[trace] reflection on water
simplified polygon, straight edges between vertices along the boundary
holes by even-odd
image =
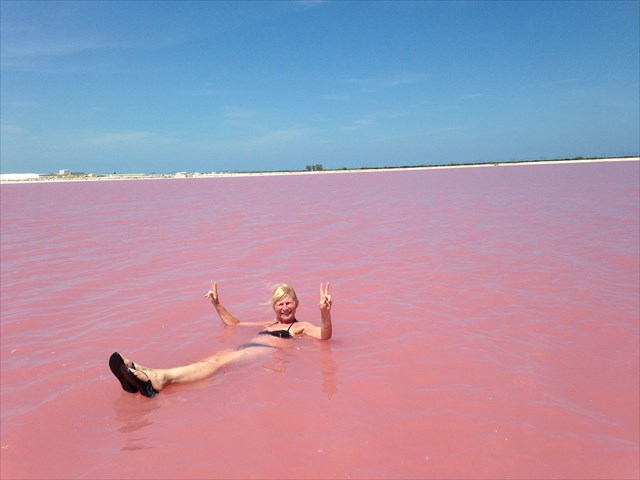
[[[163,402],[143,401],[146,400],[136,395],[123,392],[113,403],[118,426],[117,431],[120,432],[124,444],[121,448],[122,451],[133,451],[153,448],[153,441],[149,442],[150,433],[149,428],[153,423],[153,413],[162,407]]]
[[[331,399],[333,395],[337,392],[337,365],[333,359],[331,349],[331,343],[322,343],[320,349],[320,356],[322,376],[322,391],[327,394],[327,398]]]

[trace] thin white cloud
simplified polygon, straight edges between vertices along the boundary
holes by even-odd
[[[17,100],[13,101],[10,101],[2,102],[2,106],[5,108],[11,107],[16,108],[24,108],[26,109],[31,108],[36,106],[36,103],[32,101],[24,101]]]
[[[172,136],[146,131],[125,130],[121,131],[91,132],[75,132],[67,139],[82,148],[119,148],[123,147],[153,149],[164,146],[177,143],[177,140]]]
[[[222,106],[221,111],[223,118],[228,119],[243,119],[256,117],[260,114],[258,110],[240,106]]]
[[[347,124],[341,126],[339,130],[348,131],[359,130],[367,128],[373,125],[375,121],[371,118],[359,118]]]
[[[379,142],[389,142],[396,141],[400,142],[413,141],[421,141],[426,137],[439,136],[453,132],[468,130],[468,127],[457,125],[452,125],[448,126],[421,129],[408,132],[398,133],[392,133],[379,136],[375,140]]]
[[[58,56],[69,55],[102,48],[112,48],[117,46],[113,44],[84,38],[82,39],[41,39],[41,41],[32,40],[20,42],[14,41],[3,41],[3,45],[0,48],[0,52],[3,60],[8,59],[43,56]]]
[[[345,93],[332,93],[328,94],[325,94],[318,97],[321,100],[337,101],[341,101],[350,100],[351,98],[351,94]]]
[[[567,79],[554,80],[550,81],[527,84],[521,86],[522,89],[541,89],[563,85],[577,82],[580,80],[576,78],[565,78]]]
[[[415,114],[415,112],[395,112],[391,111],[389,112],[374,112],[366,116],[361,117],[340,126],[339,129],[347,131],[365,129],[370,127],[374,127],[387,121],[410,116]]]
[[[466,101],[471,100],[485,96],[483,95],[485,94],[477,93],[472,93],[464,95],[463,95],[457,98],[458,101]]]
[[[271,143],[276,142],[289,142],[299,140],[307,137],[310,132],[310,129],[301,128],[297,128],[293,128],[283,129],[270,132],[269,133],[258,138],[258,141],[263,142],[267,142]]]
[[[137,143],[141,140],[148,140],[156,136],[153,133],[144,131],[124,131],[120,132],[112,132],[97,134],[92,140],[95,145],[108,145]]]
[[[76,149],[85,149],[119,147],[135,147],[173,144],[178,142],[174,136],[147,131],[126,130],[116,131],[103,131],[83,130],[64,132],[33,133],[15,125],[1,124],[2,134],[29,134],[28,138],[42,145],[72,146]]]
[[[231,140],[216,140],[205,142],[204,147],[211,150],[217,150],[225,152],[236,152],[249,153],[271,149],[275,147],[280,147],[305,140],[313,133],[311,129],[295,127],[274,130],[251,137],[244,137]]]
[[[248,148],[248,149],[263,148],[279,145],[288,144],[305,139],[309,136],[311,129],[293,127],[284,129],[274,130],[252,138],[242,140],[240,143],[243,149]]]
[[[46,73],[81,73],[89,71],[113,71],[113,62],[94,55],[88,56],[87,53],[124,47],[123,45],[106,40],[84,36],[66,37],[42,34],[26,37],[3,35],[3,39],[0,45],[0,64],[3,70],[9,70]]]
[[[30,59],[36,57],[56,57],[72,55],[98,49],[112,48],[122,46],[117,42],[105,39],[95,32],[81,33],[76,32],[72,35],[63,30],[53,30],[49,27],[36,21],[32,23],[9,22],[5,20],[2,25],[0,48],[0,56],[3,62],[19,59]]]
[[[365,78],[351,78],[347,80],[348,83],[381,89],[385,88],[389,88],[420,83],[427,79],[427,75],[410,72],[401,72],[394,75],[389,76]]]
[[[316,8],[324,5],[329,3],[329,0],[296,0],[292,2],[296,10],[306,10]]]
[[[187,90],[183,91],[183,95],[201,97],[227,95],[234,92],[233,91],[225,88],[221,88],[211,81],[200,86]]]
[[[0,135],[22,135],[30,132],[22,128],[15,125],[9,124],[0,124]]]
[[[173,31],[158,35],[146,35],[142,32],[117,31],[102,28],[98,25],[92,29],[84,25],[82,30],[64,25],[55,28],[37,19],[31,23],[13,24],[6,20],[2,22],[0,49],[1,66],[3,70],[34,71],[41,73],[81,73],[89,71],[105,71],[114,72],[114,66],[121,63],[100,55],[104,52],[133,50],[159,49],[179,44],[190,38],[187,34]]]

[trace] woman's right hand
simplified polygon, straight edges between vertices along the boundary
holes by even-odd
[[[218,305],[219,303],[217,288],[217,283],[212,281],[211,282],[211,287],[210,289],[205,296],[205,298],[209,298],[214,306]]]
[[[205,298],[209,298],[212,304],[216,310],[220,318],[225,325],[236,325],[242,322],[228,312],[223,305],[219,302],[217,287],[217,283],[211,280],[211,287],[205,296]]]

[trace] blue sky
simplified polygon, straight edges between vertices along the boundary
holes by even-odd
[[[368,2],[364,1],[236,2],[106,1],[71,2],[1,1],[1,98],[1,171],[44,173],[67,169],[89,173],[190,172],[305,169],[306,164],[323,164],[324,169],[548,159],[570,157],[637,155],[640,148],[640,3],[636,1]]]

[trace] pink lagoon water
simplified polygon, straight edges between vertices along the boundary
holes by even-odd
[[[354,173],[168,180],[8,184],[1,186],[1,477],[12,478],[633,478],[639,477],[639,216],[639,165],[638,161]],[[269,320],[268,286],[281,281],[293,284],[302,303],[297,318],[318,322],[319,283],[332,282],[334,337],[329,343],[302,338],[265,357],[229,366],[209,380],[188,386],[171,386],[153,400],[124,392],[109,371],[107,359],[115,349],[145,365],[169,368],[248,342],[258,328],[223,328],[210,304],[203,297],[212,278],[218,281],[222,301],[236,316],[248,320]]]

